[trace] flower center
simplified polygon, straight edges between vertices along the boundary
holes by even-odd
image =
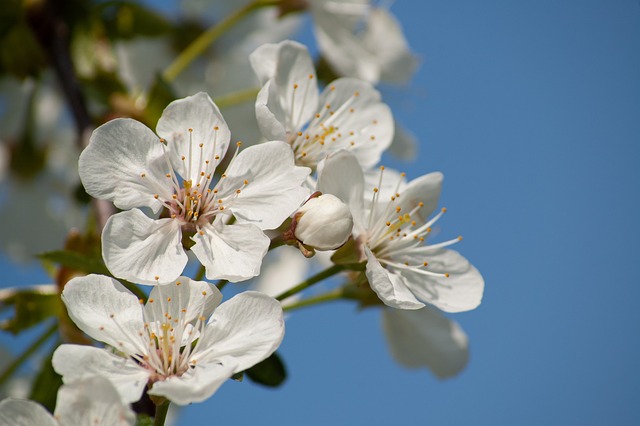
[[[428,252],[454,244],[462,240],[461,236],[451,240],[435,244],[426,245],[426,239],[432,231],[432,227],[442,216],[447,211],[445,207],[431,219],[425,222],[418,213],[420,209],[424,207],[424,203],[420,201],[406,213],[399,202],[401,195],[400,186],[406,174],[402,173],[388,202],[384,203],[380,198],[384,167],[381,166],[378,187],[373,187],[373,197],[369,214],[366,239],[367,245],[375,255],[379,262],[389,269],[408,270],[424,275],[449,277],[448,272],[440,273],[429,270]],[[416,262],[416,258],[423,258],[420,262]]]
[[[352,105],[360,95],[356,90],[348,99],[337,108],[328,103],[322,107],[304,129],[304,123],[299,123],[302,108],[299,109],[300,113],[296,120],[290,118],[288,140],[295,154],[296,164],[314,169],[321,160],[330,152],[340,149],[353,150],[359,148],[363,141],[375,142],[376,138],[373,132],[378,121],[373,119],[370,124],[362,126],[359,121],[352,118],[356,110]],[[294,84],[292,94],[292,115],[296,113],[294,107],[295,95],[299,88],[298,84]],[[306,83],[303,100],[305,99],[309,84]],[[331,85],[327,90],[336,91],[335,86]],[[309,81],[314,77],[310,74]]]
[[[133,359],[142,367],[151,372],[150,382],[163,380],[171,376],[179,376],[183,374],[196,364],[195,356],[205,331],[206,319],[203,315],[206,303],[200,303],[199,312],[189,312],[180,298],[180,292],[176,292],[178,300],[162,295],[162,286],[157,286],[159,299],[148,298],[147,304],[143,309],[144,325],[142,330],[133,335],[120,325],[116,314],[109,315],[131,348],[135,351],[124,351],[125,355]],[[122,351],[125,346],[122,342],[118,349]],[[206,298],[208,292],[202,291],[202,297]],[[180,286],[182,282],[178,281],[173,285]]]
[[[214,216],[224,211],[249,183],[246,178],[233,193],[221,195],[216,185],[211,189],[216,167],[221,161],[220,154],[215,154],[216,150],[217,138],[213,141],[213,158],[204,158],[203,149],[205,144],[201,143],[196,146],[193,142],[193,129],[189,128],[189,145],[185,155],[180,156],[184,177],[177,172],[172,165],[167,150],[167,140],[159,138],[163,151],[164,168],[168,171],[165,175],[167,182],[166,186],[159,188],[154,198],[161,201],[166,210],[165,216],[178,220],[185,231],[196,232],[204,225],[213,221]],[[231,161],[237,156],[241,143],[238,141],[236,150]],[[218,183],[227,177],[222,174]],[[141,177],[145,178],[145,173],[141,173]],[[217,125],[214,130],[218,130]]]

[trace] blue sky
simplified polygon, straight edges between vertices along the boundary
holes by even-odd
[[[419,1],[400,0],[392,6],[422,64],[410,87],[383,91],[399,120],[416,135],[420,143],[418,159],[402,167],[411,178],[436,169],[446,174],[441,202],[449,211],[440,222],[445,236],[465,235],[457,248],[485,275],[486,287],[483,304],[474,311],[453,316],[470,336],[471,358],[468,367],[456,379],[440,382],[424,370],[410,371],[398,366],[390,356],[380,329],[380,312],[374,309],[358,312],[350,302],[303,310],[290,317],[281,352],[291,374],[282,389],[268,390],[246,382],[228,382],[209,401],[184,408],[178,424],[278,424],[282,425],[419,424],[450,425],[633,424],[640,423],[640,325],[638,265],[640,261],[639,239],[640,139],[640,5],[635,1]],[[0,265],[8,282],[38,282],[39,277],[18,271],[5,261]]]

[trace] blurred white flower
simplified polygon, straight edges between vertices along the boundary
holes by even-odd
[[[60,247],[71,228],[81,223],[86,211],[76,199],[76,190],[79,184],[77,169],[78,152],[72,123],[60,95],[54,88],[53,75],[45,74],[37,81],[29,79],[22,81],[8,77],[0,79],[0,165],[0,215],[4,218],[0,232],[0,246],[14,261],[32,261],[33,255]]]
[[[315,35],[322,54],[338,74],[362,79],[375,84],[381,81],[400,83],[408,81],[412,76],[418,64],[416,56],[412,53],[404,36],[400,24],[388,10],[374,6],[367,0],[310,0],[311,10],[315,25]]]
[[[70,316],[79,328],[90,336],[111,346],[115,351],[86,346],[63,344],[54,353],[52,362],[55,369],[67,384],[88,377],[99,376],[106,377],[115,386],[124,402],[136,402],[149,385],[148,395],[162,396],[179,405],[203,401],[209,397],[233,374],[243,371],[270,356],[278,347],[284,335],[284,324],[280,304],[274,299],[259,292],[243,292],[218,307],[223,295],[211,284],[180,277],[174,284],[153,287],[145,306],[116,280],[104,276],[91,275],[71,280],[64,288],[62,297]]]
[[[380,94],[367,82],[352,78],[341,78],[329,84],[320,95],[313,63],[305,46],[293,41],[285,41],[278,44],[265,44],[252,53],[250,59],[254,70],[263,86],[256,100],[256,115],[261,131],[266,138],[288,141],[294,151],[297,164],[314,168],[330,153],[342,149],[352,151],[361,166],[366,169],[377,164],[383,151],[391,144],[394,132],[394,121],[389,107],[381,101]]]
[[[408,368],[426,368],[439,378],[442,379],[454,376],[464,369],[468,361],[469,356],[468,347],[468,339],[465,333],[457,323],[447,318],[438,309],[428,306],[415,310],[396,309],[385,307],[382,311],[382,328],[392,356],[400,364]]]
[[[159,137],[141,123],[130,119],[114,119],[94,131],[89,145],[80,156],[79,173],[87,192],[96,198],[109,200],[125,211],[112,216],[106,224],[102,236],[102,253],[107,267],[117,277],[148,284],[173,282],[182,272],[187,262],[187,255],[183,247],[183,236],[188,235],[195,244],[190,249],[205,267],[207,279],[245,280],[257,275],[270,242],[262,231],[278,227],[300,204],[310,192],[300,186],[309,174],[309,169],[295,166],[291,149],[282,141],[272,141],[237,152],[226,171],[214,186],[214,172],[227,151],[230,132],[217,107],[204,92],[172,102],[164,111],[157,125]],[[167,217],[150,218],[138,208],[147,208],[157,215],[163,208]],[[231,216],[237,218],[234,224],[226,225]]]
[[[112,426],[133,426],[136,421],[136,416],[129,406],[122,403],[119,395],[115,388],[106,378],[98,377],[93,377],[84,380],[80,380],[68,385],[61,386],[57,394],[56,407],[53,417],[42,405],[32,401],[13,399],[6,399],[0,402],[0,426],[75,426],[79,425]]]
[[[349,152],[341,151],[327,158],[318,178],[318,191],[335,195],[349,205],[354,219],[354,237],[360,246],[359,260],[366,261],[366,275],[371,287],[385,304],[391,307],[403,309],[419,309],[429,303],[447,312],[457,312],[471,310],[480,305],[484,287],[482,276],[466,259],[456,252],[444,248],[459,241],[461,237],[435,244],[425,244],[432,226],[444,213],[444,209],[428,221],[427,219],[435,210],[439,198],[443,176],[438,172],[427,174],[405,184],[401,178],[392,194],[387,197],[380,193],[381,184],[373,188],[373,197],[365,203],[364,177],[355,157]],[[383,182],[383,173],[381,169],[379,181]]]

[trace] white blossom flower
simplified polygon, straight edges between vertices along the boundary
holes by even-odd
[[[126,211],[113,215],[106,224],[102,237],[102,253],[107,267],[116,277],[147,284],[167,283],[176,280],[188,261],[182,242],[187,235],[196,244],[190,249],[206,268],[206,278],[240,281],[257,275],[270,241],[261,230],[276,228],[303,202],[310,192],[301,186],[310,172],[308,168],[296,167],[290,148],[283,141],[273,141],[248,148],[235,155],[226,171],[214,186],[214,172],[227,151],[230,132],[217,107],[205,92],[173,102],[165,109],[157,125],[157,136],[143,124],[131,119],[115,119],[94,130],[89,146],[80,155],[79,172],[87,192],[94,197],[113,201],[117,207]],[[156,214],[165,209],[159,219],[149,217],[138,208],[146,208]],[[237,221],[231,225],[227,224],[232,215]]]
[[[105,378],[97,376],[88,379],[76,381],[72,384],[61,386],[58,391],[55,411],[53,416],[41,405],[33,401],[13,399],[6,399],[0,402],[0,426],[75,426],[79,425],[116,426],[134,425],[136,420],[135,414],[128,405],[122,403],[120,396],[111,383]]]
[[[250,55],[251,63],[263,87],[259,93],[256,102],[256,114],[261,131],[267,139],[286,140],[295,152],[296,163],[314,168],[330,153],[343,148],[353,152],[361,166],[366,169],[377,164],[383,151],[391,144],[394,132],[394,122],[389,107],[381,101],[380,93],[367,82],[352,78],[340,78],[329,85],[319,94],[314,67],[306,47],[296,42],[286,40],[278,44],[264,44]]]
[[[212,395],[225,380],[267,358],[277,349],[284,335],[284,328],[282,308],[276,300],[259,292],[243,292],[218,307],[222,294],[211,284],[182,277],[172,284],[153,288],[145,306],[116,280],[104,276],[90,275],[72,280],[64,287],[62,297],[70,316],[79,328],[90,336],[111,346],[114,350],[67,344],[61,345],[53,355],[53,367],[62,377],[65,384],[87,377],[100,376],[108,378],[118,391],[124,402],[137,402],[145,388],[149,387],[148,394],[164,397],[179,405],[202,401]]]
[[[318,180],[318,189],[324,193],[334,194],[349,205],[354,219],[354,238],[360,246],[359,260],[366,261],[366,275],[371,287],[385,304],[391,307],[403,309],[420,309],[428,303],[448,312],[456,312],[470,310],[480,305],[484,286],[482,276],[466,259],[456,252],[444,248],[459,241],[461,237],[434,244],[425,244],[434,223],[444,214],[445,208],[428,221],[427,219],[435,210],[441,190],[442,174],[437,172],[425,175],[406,184],[400,179],[392,194],[387,199],[380,190],[386,185],[380,184],[372,189],[373,198],[365,203],[364,176],[354,156],[347,151],[340,151],[327,159]],[[383,173],[381,169],[379,181],[383,182]]]
[[[382,328],[392,356],[401,365],[408,368],[427,368],[438,378],[443,379],[454,376],[460,372],[466,366],[469,356],[467,335],[457,323],[447,318],[437,309],[428,306],[415,310],[396,309],[385,307],[382,311]]]
[[[353,219],[349,209],[341,200],[331,194],[323,194],[316,197],[312,197],[302,206],[298,210],[294,216],[296,220],[295,233],[295,237],[303,244],[322,251],[337,249],[345,243],[351,235],[353,226]]]
[[[402,31],[401,25],[389,11],[381,7],[375,7],[370,0],[312,0],[310,4],[314,23],[314,30],[319,48],[323,56],[331,65],[335,72],[341,75],[359,78],[375,84],[381,80],[394,83],[400,83],[409,81],[419,62],[410,49]]]

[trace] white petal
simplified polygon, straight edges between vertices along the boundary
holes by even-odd
[[[144,323],[141,306],[138,298],[117,281],[109,277],[98,275],[88,275],[88,276],[72,278],[65,286],[62,293],[62,299],[66,306],[69,315],[76,325],[84,332],[96,340],[106,343],[128,354],[139,353],[140,348],[145,346],[142,340],[138,338],[138,332],[144,329]]]
[[[451,274],[447,277],[426,276],[409,272],[403,273],[408,287],[415,296],[422,301],[429,303],[446,312],[460,312],[474,309],[481,303],[484,287],[484,281],[479,271],[458,253],[452,250],[430,250],[428,246],[425,246],[420,258],[422,260],[426,259],[429,265],[428,269],[434,272]]]
[[[282,45],[275,43],[264,43],[249,55],[250,63],[261,85],[264,85],[267,81],[272,79],[276,75],[278,63],[278,52]]]
[[[323,193],[331,194],[337,197],[349,206],[354,220],[354,231],[358,234],[364,231],[366,225],[363,206],[364,200],[364,176],[362,170],[353,154],[347,151],[339,151],[326,158],[318,169],[318,180],[317,189]]]
[[[401,192],[401,197],[399,197],[397,205],[401,207],[402,211],[408,212],[421,202],[425,205],[415,213],[425,222],[435,210],[438,204],[442,188],[443,174],[439,172],[433,172],[419,177],[409,182],[405,188]]]
[[[263,84],[267,80],[271,80],[272,89],[277,94],[277,98],[270,97],[267,107],[272,110],[275,116],[283,125],[287,131],[294,132],[302,129],[303,125],[308,122],[316,111],[318,103],[318,90],[313,63],[305,46],[294,41],[286,40],[276,45],[264,45],[258,48],[250,57],[252,65]],[[283,112],[282,117],[276,112]]]
[[[166,321],[165,314],[173,318],[181,318],[187,323],[197,319],[200,316],[209,317],[214,310],[220,303],[222,299],[222,295],[218,289],[213,285],[209,283],[201,281],[194,281],[187,277],[181,276],[173,283],[166,285],[152,287],[148,301],[144,307],[146,320],[150,323],[157,322],[162,323]],[[149,302],[154,299],[153,303]]]
[[[206,277],[211,280],[218,279],[226,279],[233,282],[249,279],[259,274],[262,260],[268,249],[270,240],[259,228],[251,224],[240,224],[224,225],[221,220],[217,220],[212,224],[207,224],[192,238],[196,243],[191,250],[206,268]]]
[[[293,153],[288,144],[280,141],[271,141],[244,149],[231,163],[226,172],[226,176],[218,186],[218,197],[233,197],[233,201],[228,206],[240,223],[253,223],[261,229],[274,229],[281,225],[283,221],[301,205],[309,195],[310,191],[302,186],[310,172],[308,168],[295,166]],[[237,193],[238,188],[241,192]]]
[[[168,171],[159,139],[153,132],[141,123],[131,119],[114,119],[99,127],[92,134],[89,145],[81,154],[79,160],[79,174],[86,191],[95,198],[113,201],[118,208],[126,210],[136,207],[149,207],[156,213],[162,206],[161,202],[154,198],[155,193],[165,200],[171,198],[171,187],[167,182],[165,175]]]
[[[88,379],[75,381],[71,384],[61,386],[57,395],[55,414],[61,425],[94,425],[117,426],[134,425],[136,421],[136,415],[127,405],[123,404],[117,391],[106,378],[98,376]]]
[[[316,133],[319,137],[327,133],[327,129],[331,130],[331,143],[326,144],[328,150],[346,149],[354,154],[363,169],[371,168],[379,163],[382,152],[389,147],[393,139],[395,125],[391,111],[387,105],[381,102],[379,92],[368,83],[364,81],[351,78],[341,78],[333,82],[325,88],[320,99],[320,109],[307,130],[312,136]]]
[[[382,316],[382,325],[392,356],[402,365],[409,368],[416,368],[425,367],[432,371],[440,379],[457,375],[466,365],[469,357],[467,336],[457,323],[443,316],[437,309],[426,306],[421,309],[412,311],[396,309],[383,309]]]
[[[276,89],[270,79],[262,88],[259,92],[256,99],[255,108],[256,119],[261,133],[267,140],[288,140],[287,129],[284,123],[286,122],[285,117],[287,115],[278,101],[277,87]]]
[[[207,160],[214,162],[214,156],[219,155],[222,159],[226,153],[230,137],[230,131],[218,108],[206,93],[200,92],[195,95],[174,101],[165,108],[156,128],[158,134],[167,141],[167,147],[173,168],[186,180],[197,181],[201,172],[205,170]],[[184,155],[185,160],[181,160]]]
[[[192,403],[201,402],[213,395],[222,384],[233,375],[236,370],[238,365],[236,360],[231,357],[223,357],[217,362],[209,363],[203,362],[199,362],[192,368],[181,376],[172,376],[163,381],[155,382],[148,393],[152,395],[162,396],[179,405],[186,405]]]
[[[124,403],[131,403],[139,400],[149,378],[149,373],[131,359],[126,359],[113,354],[104,349],[80,345],[64,344],[57,348],[53,355],[52,362],[54,370],[63,377],[63,382],[66,384],[97,376],[106,377],[116,389]]]
[[[26,400],[10,399],[5,399],[0,402],[0,426],[58,426],[58,422],[54,418],[43,406],[35,402]]]
[[[246,291],[232,298],[219,306],[210,319],[205,331],[201,347],[194,356],[199,357],[207,362],[214,362],[222,357],[231,356],[238,362],[234,372],[240,372],[254,365],[270,356],[279,346],[284,336],[284,327],[283,312],[279,302],[272,298],[262,293],[251,291]]]
[[[327,3],[333,6],[336,2],[312,2],[315,25],[316,38],[321,51],[333,69],[341,75],[356,77],[375,84],[381,79],[392,82],[404,82],[409,79],[415,70],[418,61],[410,51],[399,24],[391,14],[382,8],[368,7],[366,5],[341,11],[338,7],[326,7]],[[364,29],[361,24],[365,23]]]
[[[365,253],[367,257],[366,274],[371,288],[378,296],[382,302],[391,307],[401,309],[418,309],[426,306],[416,298],[407,287],[405,282],[401,276],[390,272],[383,267],[368,248],[365,246]]]
[[[381,69],[381,80],[393,83],[403,83],[408,81],[414,73],[419,63],[418,59],[410,50],[399,22],[391,13],[383,8],[373,8],[370,14],[366,32],[364,36],[364,43],[375,55]]]
[[[104,260],[108,268],[114,276],[139,283],[150,284],[167,283],[175,280],[183,271],[188,259],[182,246],[180,225],[178,221],[173,219],[162,219],[156,220],[149,218],[138,209],[117,213],[109,218],[102,233],[102,251]]]

